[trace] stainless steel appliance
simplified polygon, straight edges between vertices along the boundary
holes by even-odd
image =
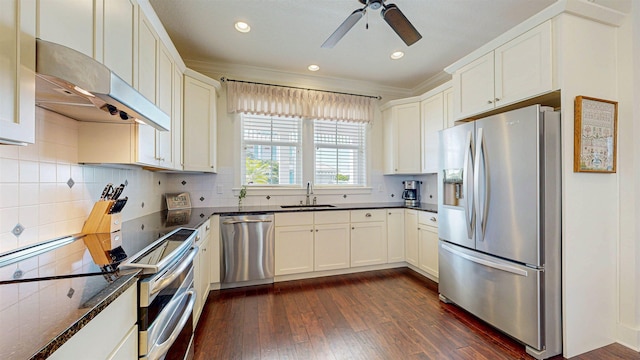
[[[412,180],[406,180],[402,182],[404,186],[404,191],[403,189],[402,197],[405,201],[405,206],[418,206],[421,200],[420,188],[420,184],[422,184],[422,181]]]
[[[80,121],[128,123],[134,124],[137,119],[159,130],[170,130],[171,120],[169,116],[135,89],[100,62],[84,54],[65,46],[43,40],[36,39],[36,105]]]
[[[221,287],[225,288],[268,283],[273,282],[275,269],[274,256],[274,214],[257,214],[253,215],[231,216],[220,216],[222,240],[221,244],[222,248],[221,271]]]
[[[442,301],[451,301],[525,344],[527,352],[540,360],[562,353],[561,312],[561,178],[560,115],[548,108],[535,105],[460,125],[440,132],[439,226],[439,290]]]
[[[193,229],[179,228],[159,239],[120,265],[120,266],[142,269],[142,276],[138,283],[139,295],[138,323],[139,329],[139,359],[192,359],[194,355],[193,340],[193,325],[192,314],[197,296],[194,289],[193,261],[198,250],[194,245],[197,231]]]

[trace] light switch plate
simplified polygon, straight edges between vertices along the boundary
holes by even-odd
[[[223,185],[221,184],[217,184],[217,194],[222,194],[223,192]]]

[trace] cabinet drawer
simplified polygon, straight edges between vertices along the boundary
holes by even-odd
[[[275,213],[275,226],[286,226],[309,225],[313,225],[313,212],[291,212],[287,213]]]
[[[350,216],[349,211],[319,211],[314,213],[314,222],[316,225],[325,224],[331,224],[350,223]]]
[[[435,227],[437,228],[438,226],[438,214],[436,213],[428,212],[424,211],[420,211],[418,212],[419,216],[419,224],[424,225]]]
[[[203,240],[207,239],[211,230],[211,228],[210,219],[207,219],[198,229],[199,231],[197,236],[196,237],[196,243],[198,244]]]
[[[386,210],[382,209],[378,209],[376,210],[355,210],[351,211],[351,222],[369,222],[386,221]]]

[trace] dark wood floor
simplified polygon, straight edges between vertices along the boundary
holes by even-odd
[[[195,338],[196,360],[215,359],[485,359],[489,360],[512,359],[532,359],[521,345],[455,306],[438,301],[437,285],[405,268],[279,283],[273,285],[211,292],[199,323]],[[640,359],[640,354],[619,345],[613,345],[573,358],[581,360]]]

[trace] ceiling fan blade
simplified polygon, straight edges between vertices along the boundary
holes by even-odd
[[[408,47],[422,38],[422,36],[409,21],[395,4],[390,4],[385,6],[381,12],[381,15],[390,26],[406,44]]]
[[[362,18],[366,11],[366,7],[359,9],[352,12],[347,18],[320,47],[324,48],[333,48],[344,35]]]

